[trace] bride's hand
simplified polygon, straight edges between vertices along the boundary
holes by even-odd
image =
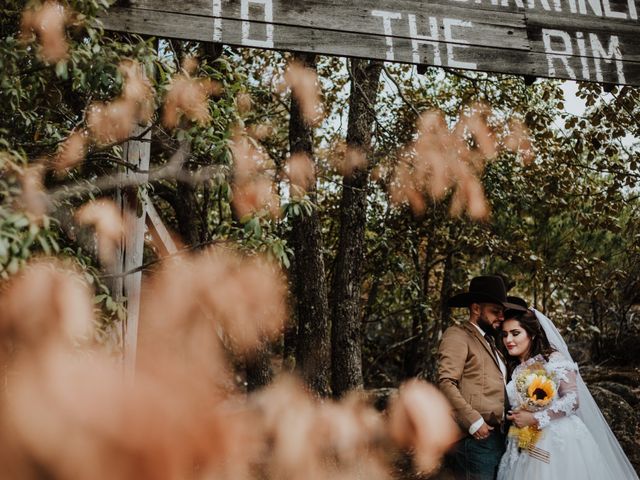
[[[522,428],[528,426],[537,425],[537,421],[532,412],[524,410],[517,409],[508,412],[507,419],[511,420],[518,428]]]

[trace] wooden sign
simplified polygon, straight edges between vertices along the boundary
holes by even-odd
[[[465,69],[640,86],[640,29],[638,0],[308,0],[131,0],[111,8],[103,21],[106,29],[163,37],[225,43],[231,45],[364,58]]]

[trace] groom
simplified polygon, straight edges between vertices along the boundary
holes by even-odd
[[[505,448],[504,441],[504,415],[506,366],[495,345],[495,336],[499,332],[504,319],[503,314],[505,308],[523,310],[522,306],[508,303],[504,281],[499,276],[480,276],[472,279],[468,291],[451,297],[448,301],[448,307],[466,307],[470,313],[468,319],[463,325],[453,325],[446,330],[439,345],[438,381],[441,390],[450,401],[457,421],[462,430],[463,437],[455,445],[450,459],[456,479],[493,480],[497,472],[498,465]]]

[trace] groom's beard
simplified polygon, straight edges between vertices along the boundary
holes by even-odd
[[[492,336],[494,336],[497,334],[497,330],[493,327],[492,323],[487,319],[485,315],[481,314],[478,319],[477,322],[478,326],[486,333]]]

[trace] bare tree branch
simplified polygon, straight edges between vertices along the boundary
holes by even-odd
[[[95,180],[71,186],[64,185],[53,190],[46,194],[47,204],[51,205],[67,199],[89,195],[116,188],[126,188],[137,187],[149,183],[171,179],[194,185],[199,184],[211,178],[218,173],[226,171],[227,167],[220,165],[214,165],[194,173],[187,172],[182,169],[183,164],[188,156],[188,146],[182,144],[166,165],[149,171],[134,171],[133,175],[120,172],[116,174],[99,178]],[[148,173],[148,178],[144,176]]]

